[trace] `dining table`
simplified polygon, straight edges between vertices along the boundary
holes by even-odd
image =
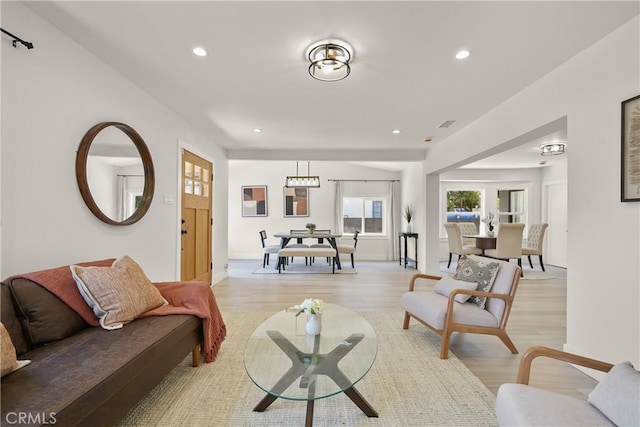
[[[497,237],[480,234],[465,234],[461,236],[464,238],[474,238],[476,242],[476,247],[482,250],[482,254],[484,255],[486,249],[495,249],[496,247]]]
[[[274,237],[281,239],[280,247],[281,249],[286,247],[293,238],[300,242],[304,239],[318,239],[318,241],[326,239],[333,248],[336,249],[335,265],[340,271],[341,267],[339,254],[337,254],[337,244],[336,239],[342,237],[342,234],[337,233],[317,232],[312,233],[308,232],[304,233],[300,232],[279,232],[274,234]],[[276,270],[278,264],[276,262]]]

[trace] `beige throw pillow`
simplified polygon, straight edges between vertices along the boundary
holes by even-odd
[[[17,360],[16,351],[6,327],[0,321],[0,349],[1,353],[0,360],[0,376],[4,376],[21,368],[31,363],[31,360]]]
[[[83,267],[75,265],[70,266],[72,274],[83,297],[98,318],[102,327],[106,329],[119,329],[126,323],[131,322],[141,314],[166,303],[159,291],[146,276],[138,264],[128,256],[124,256],[113,263],[111,267]]]

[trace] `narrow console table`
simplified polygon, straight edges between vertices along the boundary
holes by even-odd
[[[401,267],[404,259],[404,268],[406,268],[408,263],[413,263],[415,268],[418,269],[417,255],[418,237],[418,233],[400,232],[398,235],[398,242],[399,260]],[[415,240],[414,251],[414,257],[410,258],[407,253],[408,241],[411,237]],[[404,252],[402,250],[402,241],[404,241]],[[404,254],[404,258],[402,255]]]

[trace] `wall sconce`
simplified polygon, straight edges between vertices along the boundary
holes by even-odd
[[[298,168],[298,162],[296,162],[296,176],[287,176],[286,179],[285,186],[289,188],[293,187],[320,188],[320,180],[319,176],[313,176],[309,175],[309,162],[307,162],[307,175],[305,176],[299,175]]]
[[[543,156],[547,156],[563,154],[565,153],[565,144],[563,143],[551,143],[549,144],[545,144],[540,146],[541,153],[539,153]]]

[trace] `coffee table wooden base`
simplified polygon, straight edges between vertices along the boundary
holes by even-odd
[[[259,412],[265,411],[293,382],[300,378],[300,388],[308,388],[308,395],[305,426],[312,426],[315,398],[315,381],[311,378],[315,375],[325,375],[332,379],[355,404],[369,417],[378,417],[378,414],[368,402],[355,388],[352,383],[337,366],[340,360],[345,356],[365,337],[361,334],[353,334],[343,341],[330,352],[326,354],[319,354],[318,351],[320,335],[314,337],[313,353],[306,353],[300,350],[278,331],[268,330],[267,334],[280,349],[285,353],[292,363],[291,367],[271,389],[269,393],[255,406],[254,411]]]

